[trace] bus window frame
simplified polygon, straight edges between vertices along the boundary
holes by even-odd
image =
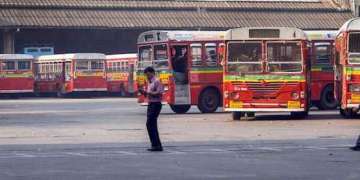
[[[204,49],[204,61],[206,62],[204,62],[206,67],[218,67],[220,66],[218,52],[218,43],[212,42],[207,42],[206,44],[205,42]],[[215,51],[215,61],[208,61],[208,50],[207,48],[210,47],[214,47]],[[215,64],[216,65],[211,65],[207,64],[210,62],[214,62]]]
[[[1,70],[4,72],[14,72],[18,71],[17,68],[17,62],[16,61],[8,60],[3,60],[1,63],[9,62],[13,62],[14,64],[14,69],[4,69],[4,67],[5,66],[1,65]]]
[[[87,60],[89,64],[89,67],[88,71],[91,72],[105,71],[105,60],[99,59],[90,59],[92,60]],[[95,62],[97,67],[99,65],[97,64],[102,64],[102,67],[100,68],[93,68],[92,63]]]
[[[265,63],[265,67],[264,69],[266,73],[275,74],[302,74],[305,72],[305,68],[304,68],[306,64],[304,56],[304,53],[303,40],[297,40],[299,41],[293,40],[288,41],[286,40],[279,41],[281,40],[277,41],[266,41],[265,44],[265,57],[264,61]],[[284,61],[282,62],[275,62],[270,63],[268,56],[268,44],[271,43],[285,44],[292,43],[300,43],[299,48],[300,46],[300,59],[301,71],[295,72],[270,72],[269,69],[269,65],[272,64],[300,64],[297,62]]]
[[[153,45],[155,44],[149,43],[145,44],[138,45],[138,70],[143,70],[147,67],[139,67],[142,66],[144,61],[142,61],[141,51],[140,53],[141,48],[146,47],[150,47],[150,60],[145,62],[151,62],[150,65],[153,66],[153,62],[154,56],[153,58],[154,52]]]
[[[191,60],[191,62],[187,62],[191,64],[191,66],[189,67],[193,68],[193,67],[195,68],[204,67],[204,61],[203,63],[204,57],[204,46],[203,44],[198,42],[194,42],[189,45],[190,51],[189,49],[190,53],[187,54],[190,56]],[[196,60],[195,62],[200,62],[200,64],[199,65],[195,65],[193,64],[194,60],[193,55],[193,49],[194,47],[199,48],[200,48],[200,56],[198,55],[196,55],[200,57],[200,60]]]
[[[315,41],[311,43],[311,50],[311,64],[314,65],[333,65],[334,61],[333,59],[334,55],[334,51],[333,53],[334,47],[334,42],[328,41]],[[317,58],[316,55],[317,49],[315,48],[325,46],[327,45],[314,46],[318,43],[319,44],[323,43],[323,44],[327,43],[329,45],[326,47],[330,48],[327,50],[330,52],[329,59],[328,63],[319,63]]]
[[[23,72],[30,71],[32,70],[32,61],[30,60],[18,60],[16,61],[17,63],[16,62],[17,71],[19,71]],[[29,67],[26,69],[19,69],[19,62],[25,62],[29,63]]]
[[[232,62],[229,61],[229,54],[230,56],[229,45],[232,44],[249,44],[251,43],[256,44],[260,44],[260,51],[261,49],[260,58],[258,62],[259,63],[245,62],[240,62],[243,64],[259,64],[261,68],[261,70],[257,72],[247,72],[243,74],[259,74],[264,73],[264,58],[263,45],[263,41],[259,40],[231,40],[226,42],[225,41],[226,54],[225,58],[226,60],[224,64],[225,68],[225,73],[227,74],[231,74],[238,75],[238,74],[233,72],[229,72],[228,67],[229,64],[239,64],[239,63],[239,62]]]
[[[345,62],[349,65],[360,65],[360,62],[356,63],[350,63],[350,55],[355,54],[360,56],[360,52],[350,52],[350,35],[353,34],[360,34],[360,31],[349,31],[346,39],[347,41],[346,43],[347,47],[346,45],[347,58],[346,56],[347,60],[346,61],[348,62]]]

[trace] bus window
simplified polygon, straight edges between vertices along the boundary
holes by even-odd
[[[67,81],[71,80],[71,62],[66,62],[65,65],[65,80]]]
[[[143,46],[139,48],[139,69],[143,69],[149,66],[152,66],[152,60],[151,62],[152,57],[151,59],[152,50],[151,46]]]
[[[103,61],[91,61],[91,70],[103,70],[104,69],[104,65]]]
[[[125,62],[125,72],[128,72],[129,70],[129,63],[127,62]]]
[[[360,33],[351,33],[349,37],[349,52],[352,53],[360,53]]]
[[[350,33],[349,40],[349,63],[354,63],[359,64],[360,62],[360,33]]]
[[[228,72],[235,73],[252,73],[261,72],[262,70],[261,56],[262,52],[261,43],[247,42],[249,43],[230,43],[228,46],[228,64],[227,62],[228,67],[227,68]]]
[[[168,59],[167,46],[166,44],[163,44],[159,45],[155,45],[154,48],[154,64],[155,68],[160,69],[168,68]]]
[[[331,44],[329,43],[315,43],[314,46],[314,52],[315,60],[315,64],[330,64],[331,58]]]
[[[30,70],[30,61],[19,61],[18,64],[18,70]]]
[[[89,68],[89,66],[88,61],[76,61],[76,70],[81,71],[90,69]]]
[[[2,64],[2,70],[8,71],[15,70],[15,62],[13,61],[4,61]]]
[[[210,43],[212,44],[207,44],[205,45],[206,53],[206,62],[207,66],[217,66],[217,61],[216,44],[214,43]]]
[[[267,46],[268,50],[267,54],[268,60],[268,71],[273,72],[298,72],[302,71],[301,50],[300,44],[296,43],[268,43]]]
[[[192,65],[194,67],[201,66],[202,64],[202,48],[201,44],[193,44],[191,45],[191,49]]]

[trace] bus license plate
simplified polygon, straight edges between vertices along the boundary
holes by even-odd
[[[240,101],[230,101],[230,108],[242,108],[243,107],[243,103]]]
[[[351,94],[351,101],[354,102],[360,102],[360,94]]]
[[[288,101],[288,107],[289,109],[293,109],[300,108],[300,102],[298,101]]]

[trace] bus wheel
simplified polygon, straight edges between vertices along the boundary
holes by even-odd
[[[344,109],[340,108],[340,112],[341,116],[347,119],[348,119],[352,118],[356,116],[356,112],[355,112],[351,109],[350,108]]]
[[[188,112],[191,107],[191,105],[170,105],[170,108],[173,109],[171,110],[177,114],[183,114],[187,112]]]
[[[308,111],[304,111],[302,112],[291,112],[291,115],[290,116],[295,119],[303,119],[307,117],[308,115]]]
[[[246,114],[243,112],[232,112],[232,116],[233,120],[241,120],[241,118]]]
[[[334,97],[334,87],[330,85],[326,86],[321,95],[320,101],[318,107],[322,110],[327,110],[336,109],[338,105],[338,104],[335,98]]]
[[[199,110],[203,113],[211,113],[215,112],[220,105],[220,96],[216,89],[210,88],[208,89],[207,89],[203,92],[200,95],[198,105]]]

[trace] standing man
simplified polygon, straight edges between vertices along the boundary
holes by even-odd
[[[147,150],[149,151],[163,151],[162,145],[160,139],[158,131],[157,123],[158,117],[160,113],[162,107],[162,103],[161,103],[163,91],[163,86],[160,81],[156,78],[154,68],[150,67],[148,67],[144,70],[144,74],[146,75],[148,82],[148,86],[146,91],[142,90],[138,90],[147,97],[149,102],[147,112],[147,121],[146,123],[147,129],[151,143],[151,148]]]

